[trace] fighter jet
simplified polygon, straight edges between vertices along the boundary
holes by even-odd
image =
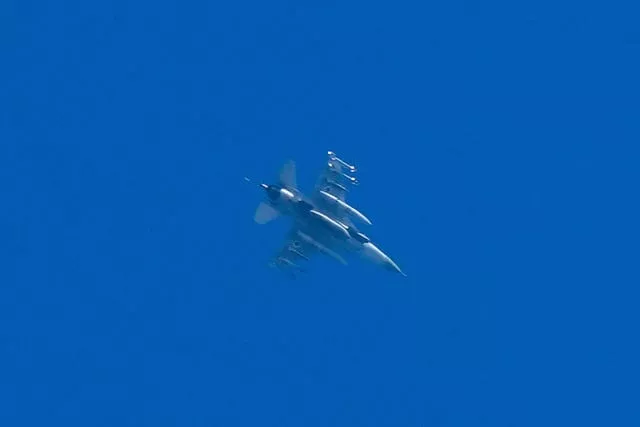
[[[307,269],[302,265],[317,253],[326,254],[344,265],[348,264],[340,252],[357,253],[389,270],[405,275],[394,261],[374,244],[371,240],[356,227],[354,220],[371,226],[371,221],[359,211],[346,202],[349,185],[358,185],[358,180],[345,172],[356,173],[356,168],[341,159],[332,151],[327,151],[328,158],[324,169],[317,181],[313,193],[308,197],[298,189],[296,181],[296,167],[293,161],[288,162],[282,167],[277,183],[259,185],[266,192],[266,199],[260,203],[255,212],[254,219],[257,224],[265,224],[281,216],[287,216],[293,219],[292,227],[283,246],[268,263],[293,277]]]

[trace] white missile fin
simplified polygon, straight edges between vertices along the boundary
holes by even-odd
[[[264,202],[260,203],[255,212],[254,221],[259,224],[264,224],[269,222],[277,218],[281,214],[277,210],[268,204]]]

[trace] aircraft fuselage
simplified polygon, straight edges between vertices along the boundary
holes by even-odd
[[[290,216],[307,231],[304,235],[305,240],[313,244],[322,251],[335,258],[337,254],[328,252],[325,245],[321,243],[327,236],[340,246],[348,250],[361,253],[364,257],[389,269],[404,274],[393,260],[375,245],[369,238],[354,227],[343,223],[306,200],[303,194],[278,186],[262,184],[267,194],[271,206],[284,215]]]

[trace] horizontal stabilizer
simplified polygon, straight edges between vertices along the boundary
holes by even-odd
[[[255,212],[254,221],[259,224],[264,224],[269,222],[277,218],[281,214],[277,210],[270,205],[262,201],[258,207]]]

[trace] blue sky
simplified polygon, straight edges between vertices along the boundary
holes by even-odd
[[[4,7],[0,153],[0,256],[0,424],[8,426],[51,425],[80,426],[447,426],[638,425],[638,188],[638,86],[640,43],[636,10],[631,5],[575,2],[251,2],[161,2],[19,2]],[[364,231],[395,259],[409,277],[394,276],[356,260],[347,268],[326,259],[315,259],[310,276],[291,283],[265,265],[283,241],[287,221],[258,227],[251,219],[262,194],[241,179],[271,180],[286,159],[297,160],[302,189],[311,189],[330,149],[359,166],[360,186],[349,199],[375,223]]]

